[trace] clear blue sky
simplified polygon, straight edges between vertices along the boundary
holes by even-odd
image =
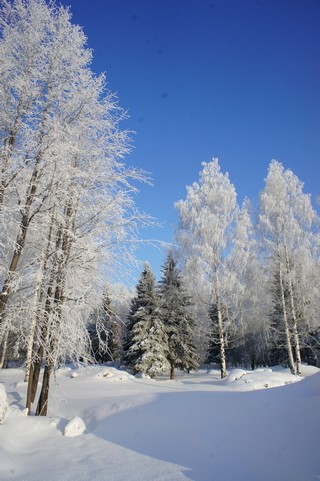
[[[218,157],[223,172],[227,171],[237,190],[240,203],[245,195],[257,202],[259,192],[262,188],[270,160],[275,158],[293,171],[305,184],[305,191],[312,194],[314,200],[320,192],[320,0],[62,0],[62,4],[71,6],[73,21],[83,27],[94,54],[93,70],[97,72],[106,71],[109,89],[118,94],[120,104],[131,116],[122,126],[135,131],[133,153],[127,157],[127,163],[151,171],[154,187],[143,186],[136,200],[139,207],[157,218],[165,227],[141,232],[143,236],[171,242],[177,218],[173,203],[186,195],[185,187],[198,179],[202,161],[210,161],[212,157]],[[138,253],[142,260],[148,259],[158,279],[165,253],[149,248]]]

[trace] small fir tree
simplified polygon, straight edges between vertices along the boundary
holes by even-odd
[[[127,336],[124,348],[124,364],[130,368],[135,374],[140,373],[146,374],[153,378],[158,374],[163,373],[169,369],[169,364],[167,360],[168,350],[168,342],[166,332],[161,319],[159,304],[159,299],[155,290],[155,279],[149,265],[145,263],[145,268],[141,275],[137,288],[137,295],[132,301],[130,312],[128,317]]]

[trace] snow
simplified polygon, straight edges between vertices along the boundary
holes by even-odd
[[[74,437],[82,434],[85,432],[86,428],[84,421],[79,417],[75,416],[68,422],[64,429],[64,435],[70,437]]]
[[[8,408],[8,404],[7,397],[6,393],[5,388],[1,383],[0,386],[0,424],[2,424]]]
[[[6,481],[107,481],[289,481],[315,481],[320,479],[320,459],[318,449],[320,422],[320,369],[304,366],[302,378],[293,377],[287,369],[231,370],[226,380],[219,380],[219,371],[211,370],[188,374],[178,373],[175,382],[163,376],[156,379],[136,378],[123,371],[104,366],[76,368],[72,366],[58,370],[51,392],[48,418],[26,416],[24,407],[26,392],[23,369],[1,370],[0,380],[6,388],[9,406],[4,422],[0,427],[0,479]],[[70,425],[82,425],[82,434],[71,437],[62,435]]]

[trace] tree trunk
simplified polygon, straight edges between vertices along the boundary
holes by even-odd
[[[227,377],[226,359],[225,350],[225,342],[224,335],[223,320],[221,310],[221,308],[218,308],[218,313],[217,311],[218,317],[219,337],[220,358],[220,363],[221,379],[223,379]]]
[[[52,235],[53,225],[53,216],[52,214],[51,222],[48,235],[47,245],[43,253],[38,271],[36,284],[34,294],[33,307],[33,311],[29,329],[27,349],[26,363],[25,382],[28,382],[29,378],[29,374],[31,367],[32,359],[34,351],[34,347],[36,343],[36,329],[39,318],[38,306],[41,305],[44,296],[42,286],[44,275],[47,265],[47,261],[49,254],[50,247]]]
[[[56,351],[58,339],[58,333],[61,320],[62,310],[65,298],[64,292],[66,281],[66,268],[69,260],[72,242],[69,232],[69,228],[74,226],[74,219],[75,211],[70,208],[71,200],[65,210],[67,224],[64,229],[61,225],[57,234],[56,251],[60,253],[56,263],[56,268],[52,272],[51,284],[49,284],[46,307],[46,322],[44,327],[45,337],[49,339],[47,342],[47,349],[46,362],[44,370],[42,386],[37,408],[36,415],[46,416],[47,411],[49,392],[49,386],[50,376],[53,369],[54,365],[52,360]],[[56,320],[54,328],[48,331],[48,327],[49,315],[54,313]],[[53,285],[55,285],[53,297]]]
[[[2,324],[4,320],[4,313],[12,288],[12,281],[16,272],[19,261],[26,241],[27,233],[30,222],[30,213],[31,209],[37,189],[39,174],[39,170],[38,170],[40,159],[40,153],[36,160],[33,172],[30,179],[25,207],[20,223],[14,250],[7,275],[0,294],[0,324]]]
[[[286,256],[286,265],[289,284],[289,288],[290,302],[291,312],[293,324],[293,335],[295,344],[296,366],[296,374],[301,376],[301,358],[300,343],[298,325],[298,321],[296,311],[294,293],[293,285],[291,275],[291,269],[289,256],[288,252],[287,245],[285,250]]]
[[[174,380],[174,365],[171,364],[170,367],[170,380]]]
[[[0,368],[2,369],[5,365],[6,358],[7,354],[8,346],[9,330],[7,329],[2,342],[2,348],[0,362]]]
[[[52,370],[52,367],[50,362],[49,362],[45,365],[44,369],[42,386],[40,394],[36,411],[36,415],[39,416],[45,416],[47,415],[48,405],[49,389],[50,383],[50,378]]]
[[[224,324],[222,310],[220,295],[219,290],[220,292],[219,285],[219,281],[217,269],[215,267],[215,278],[214,276],[215,283],[214,290],[215,292],[218,321],[219,339],[220,358],[220,362],[221,380],[227,377],[226,357],[225,352],[225,343]]]
[[[280,282],[281,300],[283,313],[283,317],[286,337],[287,349],[290,370],[293,375],[297,374],[296,373],[294,362],[294,360],[291,339],[291,334],[288,320],[286,304],[285,299],[285,295],[283,277],[281,265],[279,259],[279,276]]]

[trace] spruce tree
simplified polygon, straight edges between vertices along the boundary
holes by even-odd
[[[159,373],[163,373],[169,369],[169,364],[167,360],[168,348],[167,337],[166,332],[161,320],[159,304],[159,299],[155,289],[155,278],[148,264],[145,264],[145,268],[141,275],[137,288],[137,295],[132,301],[130,312],[128,317],[127,336],[126,342],[124,348],[125,353],[124,358],[124,364],[130,368],[135,374],[142,373],[146,374],[153,378]]]
[[[188,311],[189,300],[183,289],[181,278],[175,262],[171,253],[169,253],[163,269],[163,277],[160,283],[161,309],[163,321],[167,331],[169,348],[168,359],[170,366],[170,379],[174,379],[174,368],[186,369],[188,372],[192,369],[197,369],[199,364],[199,360],[193,340],[194,322],[192,317]]]

